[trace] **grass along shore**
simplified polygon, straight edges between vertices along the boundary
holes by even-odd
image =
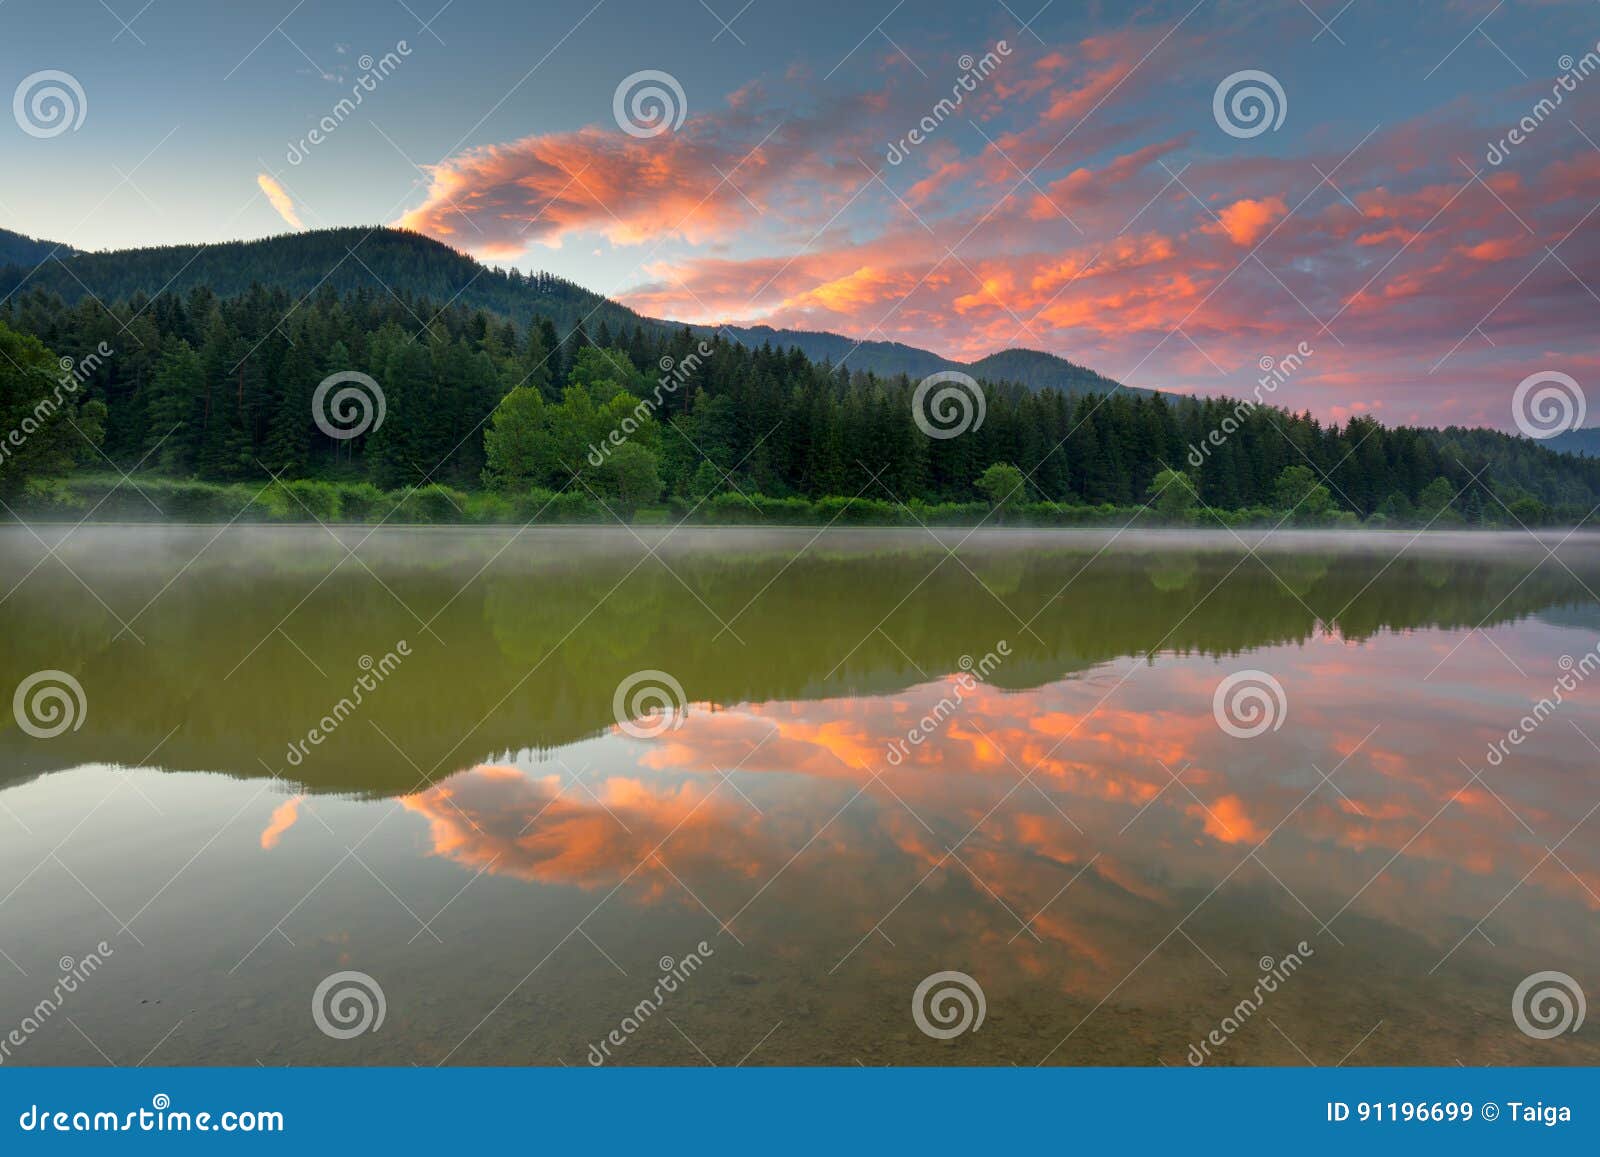
[[[468,492],[436,484],[387,492],[369,483],[304,480],[223,484],[150,475],[75,475],[32,481],[10,506],[16,516],[29,522],[186,523],[307,523],[476,525],[666,523],[769,526],[970,526],[980,523],[1045,527],[1163,526],[1270,527],[1281,525],[1339,527],[1468,526],[1456,511],[1418,512],[1413,518],[1395,519],[1377,513],[1365,520],[1346,510],[1311,515],[1263,507],[1224,511],[1203,508],[1175,511],[1140,505],[1085,505],[1008,501],[998,510],[990,502],[930,503],[916,500],[903,504],[869,496],[777,497],[729,491],[697,499],[671,498],[629,510],[580,490],[553,491],[536,488],[520,493]],[[1504,519],[1469,525],[1517,527],[1518,520],[1503,510]]]

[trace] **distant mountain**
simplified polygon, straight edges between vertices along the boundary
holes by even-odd
[[[904,373],[915,379],[959,365],[931,352],[895,342],[867,341],[863,342],[833,333],[777,329],[767,326],[741,326],[729,324],[720,327],[696,326],[697,331],[709,332],[714,328],[748,346],[770,344],[776,348],[798,348],[808,359],[819,362],[825,360],[835,365],[846,364],[852,369],[887,375]]]
[[[1590,457],[1600,457],[1600,427],[1587,427],[1564,432],[1542,441],[1543,447],[1557,453],[1570,453]]]
[[[36,239],[0,228],[0,266],[13,265],[36,265],[54,254],[71,255],[78,252],[71,247],[48,241]]]
[[[1010,349],[989,356],[965,367],[975,376],[989,380],[1015,382],[1034,390],[1050,387],[1073,393],[1106,393],[1118,388],[1119,382],[1050,353],[1023,349]],[[1122,387],[1132,393],[1150,393],[1155,392],[1131,387]]]
[[[852,368],[890,376],[903,373],[915,380],[942,370],[960,370],[987,381],[1016,383],[1032,390],[1049,387],[1072,393],[1102,394],[1118,389],[1118,382],[1053,354],[1023,349],[1004,350],[973,363],[962,363],[903,343],[880,341],[857,341],[838,334],[775,329],[766,326],[744,327],[728,325],[720,329],[745,345],[771,344],[780,348],[797,348],[811,360],[845,364]],[[1152,392],[1124,386],[1133,393]]]
[[[74,302],[90,293],[104,302],[205,287],[222,296],[235,296],[257,283],[300,293],[365,291],[427,299],[436,308],[450,302],[487,311],[524,326],[534,312],[548,317],[563,333],[582,321],[592,338],[604,323],[613,333],[637,325],[658,333],[679,328],[681,323],[645,317],[612,300],[559,277],[488,267],[440,242],[413,232],[379,227],[330,229],[282,235],[259,240],[93,252],[84,252],[0,230],[0,297],[36,288]],[[903,373],[915,380],[941,370],[961,370],[988,381],[1015,383],[1032,390],[1051,386],[1072,393],[1105,393],[1118,388],[1115,381],[1052,354],[1013,348],[968,365],[898,342],[854,340],[837,334],[755,327],[690,327],[704,334],[716,329],[751,347],[797,348],[809,358],[887,376]]]

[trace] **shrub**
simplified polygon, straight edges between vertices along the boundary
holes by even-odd
[[[336,484],[311,480],[297,480],[286,483],[276,483],[274,489],[282,490],[288,499],[288,517],[292,520],[304,520],[308,519],[324,522],[338,520],[341,512],[341,488]]]
[[[536,487],[515,497],[516,522],[562,523],[609,520],[603,509],[584,492],[570,489],[558,492]]]
[[[512,498],[503,494],[488,492],[469,495],[465,509],[467,520],[474,523],[485,524],[497,524],[510,523],[516,520],[516,505]]]
[[[399,508],[390,522],[413,523],[449,523],[461,521],[467,498],[465,493],[436,483],[408,492],[394,495],[393,500]]]
[[[815,506],[817,519],[824,524],[835,521],[840,524],[867,525],[894,525],[911,522],[905,511],[897,504],[877,499],[857,497],[829,496],[816,501]]]
[[[378,487],[368,482],[340,483],[340,497],[341,515],[344,520],[352,522],[377,522],[390,512],[394,505]]]

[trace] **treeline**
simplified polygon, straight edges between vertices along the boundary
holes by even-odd
[[[419,295],[326,286],[307,297],[258,286],[226,299],[205,288],[103,304],[28,289],[0,305],[0,325],[38,339],[32,368],[0,362],[7,416],[22,413],[60,377],[56,356],[75,359],[83,379],[71,394],[100,445],[86,453],[87,427],[30,468],[22,457],[0,461],[0,488],[61,471],[69,458],[215,484],[317,479],[397,492],[436,485],[463,492],[489,491],[510,499],[561,493],[616,513],[731,497],[742,505],[836,498],[922,506],[987,503],[1021,516],[1024,507],[1129,508],[1149,503],[1178,521],[1208,510],[1257,514],[1294,508],[1300,521],[1371,519],[1489,524],[1579,519],[1600,501],[1600,462],[1550,453],[1532,441],[1483,430],[1386,428],[1367,417],[1336,425],[1270,407],[1152,394],[1073,395],[985,382],[982,423],[953,438],[931,438],[914,419],[915,382],[811,362],[797,351],[747,347],[679,330],[576,324],[564,331],[547,315],[511,320]],[[384,419],[354,437],[333,437],[312,406],[318,383],[343,370],[371,375],[383,393]],[[85,372],[86,354],[110,350]]]

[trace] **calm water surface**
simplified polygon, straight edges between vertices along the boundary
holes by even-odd
[[[1600,990],[1600,691],[1580,682],[1600,635],[1600,541],[1588,536],[1278,536],[1256,549],[1231,535],[725,531],[181,529],[0,530],[0,683],[7,695],[36,671],[68,672],[84,689],[80,727],[43,739],[0,716],[0,1035],[30,1019],[61,973],[105,941],[103,964],[2,1059],[11,1064],[581,1064],[621,1025],[614,1064],[1187,1064],[1194,1045],[1232,1017],[1210,1064],[1600,1064],[1594,1031],[1533,1040],[1512,1019],[1512,990],[1531,972],[1559,969]],[[383,1025],[350,1040],[326,1036],[311,1016],[318,983],[345,969],[370,974],[385,994]],[[941,970],[965,972],[984,992],[983,1025],[946,1041],[921,1032],[911,1010],[918,982]],[[635,716],[616,690],[639,671],[665,672],[683,689],[680,711]],[[1215,714],[1218,683],[1247,670],[1266,719]],[[1504,739],[1570,668],[1578,683],[1514,745]],[[1293,952],[1300,968],[1242,1017],[1237,1003]],[[694,956],[700,967],[640,1018],[663,972]]]

